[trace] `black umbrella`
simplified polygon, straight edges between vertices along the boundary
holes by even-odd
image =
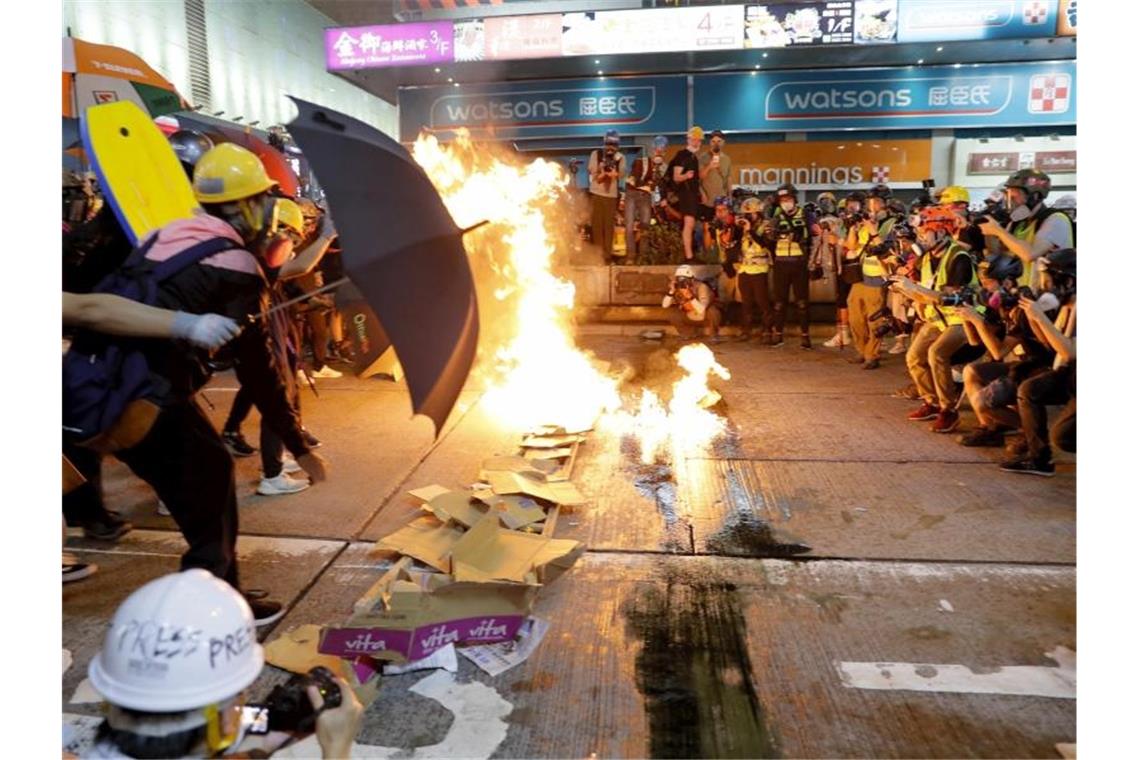
[[[335,111],[293,97],[300,114],[287,128],[310,163],[323,188],[340,237],[345,271],[378,317],[403,366],[415,411],[432,418],[438,435],[470,371],[478,340],[478,313],[473,278],[462,241],[463,230],[457,227],[428,177],[401,145],[371,126]]]

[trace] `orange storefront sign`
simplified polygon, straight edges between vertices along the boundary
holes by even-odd
[[[853,140],[847,141],[726,144],[725,149],[732,159],[734,184],[769,189],[789,182],[801,189],[859,188],[882,182],[889,184],[911,183],[917,185],[931,176],[931,144],[929,140]]]

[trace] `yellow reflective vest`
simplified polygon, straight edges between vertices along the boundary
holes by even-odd
[[[950,265],[957,256],[970,256],[968,251],[951,242],[939,261],[937,271],[932,271],[930,253],[925,254],[922,258],[920,276],[922,285],[939,293],[946,285]],[[951,307],[944,308],[929,303],[924,306],[924,320],[943,329],[949,326],[964,324],[964,319]],[[971,265],[971,280],[967,286],[976,291],[978,286],[977,268]],[[975,310],[984,314],[985,310],[984,305],[975,305]]]
[[[741,262],[737,270],[740,274],[764,274],[769,271],[771,262],[770,258],[771,254],[768,249],[754,240],[750,234],[746,233],[743,237],[741,244]]]

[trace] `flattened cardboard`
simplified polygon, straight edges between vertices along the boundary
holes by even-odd
[[[546,480],[548,476],[558,470],[560,465],[556,462],[544,461],[532,461],[518,456],[501,456],[483,460],[479,476],[481,480],[485,480],[489,472],[513,472],[526,475],[540,481]]]
[[[561,447],[559,448],[537,449],[528,449],[525,453],[525,458],[529,461],[556,460],[569,457],[572,453],[573,449],[569,447]]]
[[[530,497],[516,494],[504,495],[497,495],[492,492],[483,496],[479,499],[489,507],[488,512],[496,514],[507,528],[515,530],[546,519],[546,512],[540,504]]]
[[[415,520],[376,542],[379,548],[386,549],[410,556],[445,573],[450,572],[450,556],[453,546],[464,533],[461,529],[451,524],[446,524],[431,516],[425,516]]]
[[[407,493],[417,499],[426,504],[436,497],[451,492],[452,489],[446,488],[437,484],[432,485],[409,491]]]
[[[466,527],[470,527],[479,521],[487,511],[480,507],[481,502],[474,499],[470,491],[452,491],[434,497],[424,507],[442,521],[452,520]]]
[[[541,482],[522,474],[505,472],[489,472],[488,479],[495,494],[502,495],[523,493],[556,504],[574,506],[586,504],[586,500],[571,482]]]
[[[566,434],[568,435],[545,436],[526,436],[523,440],[521,444],[523,448],[560,448],[585,440],[583,436],[576,434]]]
[[[510,581],[518,583],[548,583],[570,568],[585,549],[584,544],[576,541],[555,539],[503,529],[496,514],[489,514],[478,524],[469,530],[455,546],[452,555],[453,572],[456,580],[483,583],[498,581]]]

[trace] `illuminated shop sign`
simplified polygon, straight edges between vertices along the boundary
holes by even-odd
[[[1057,28],[1058,0],[913,0],[900,0],[898,42],[914,42],[999,39],[1052,36]]]

